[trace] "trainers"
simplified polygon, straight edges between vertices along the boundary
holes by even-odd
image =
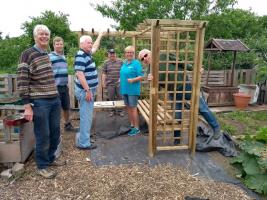
[[[51,163],[50,166],[62,166],[66,165],[66,160],[61,160],[55,159],[57,160],[53,160],[55,161]]]
[[[97,148],[97,145],[92,144],[88,147],[81,147],[77,146],[78,149],[81,150],[92,150]]]
[[[140,130],[137,128],[132,128],[130,132],[127,134],[130,136],[134,136],[140,133]]]
[[[113,111],[109,113],[109,116],[112,117],[114,116],[114,112]]]
[[[124,113],[123,112],[119,112],[119,116],[122,117],[124,117]]]
[[[49,169],[38,169],[37,172],[37,174],[43,177],[43,178],[50,179],[54,178],[57,174],[56,172],[48,170]]]
[[[78,130],[78,129],[73,127],[73,126],[70,122],[64,125],[66,126],[64,127],[65,131],[77,132]]]

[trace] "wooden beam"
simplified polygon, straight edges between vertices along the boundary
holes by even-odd
[[[151,43],[151,56],[152,54],[151,61],[151,67],[150,69],[152,73],[153,79],[150,83],[150,105],[149,126],[149,156],[153,157],[156,150],[156,143],[157,123],[157,109],[158,101],[157,103],[158,97],[157,91],[158,83],[158,76],[159,62],[160,42],[160,27],[156,25],[156,22],[152,24],[151,30],[152,34]]]
[[[166,150],[184,150],[189,149],[189,146],[185,145],[181,145],[177,146],[159,146],[158,145],[157,150],[161,151]]]

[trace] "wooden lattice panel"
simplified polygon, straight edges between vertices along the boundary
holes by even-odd
[[[139,107],[146,108],[142,115],[146,116],[146,120],[149,124],[149,153],[152,157],[156,150],[189,149],[195,152],[195,136],[198,113],[200,78],[200,69],[202,65],[203,43],[205,22],[195,21],[163,20],[146,20],[137,28],[146,33],[151,33],[151,44],[147,45],[147,43],[140,41],[143,38],[137,38],[137,45],[142,44],[146,44],[141,47],[151,49],[152,55],[150,70],[153,76],[152,83],[150,89],[150,101],[139,102]],[[178,137],[174,137],[174,130],[180,130],[182,134]],[[180,144],[174,144],[174,139],[180,139]],[[190,72],[190,78],[187,76]],[[189,85],[192,85],[191,90]],[[182,116],[179,119],[178,115]],[[138,47],[138,49],[143,49]]]

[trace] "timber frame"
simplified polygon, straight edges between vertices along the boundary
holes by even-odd
[[[157,150],[166,150],[189,149],[193,155],[195,153],[196,137],[198,118],[200,83],[201,76],[199,72],[202,66],[202,61],[204,45],[204,33],[207,22],[203,21],[191,21],[164,19],[149,19],[138,25],[136,30],[141,33],[133,39],[135,47],[139,51],[144,48],[151,49],[152,56],[150,68],[150,72],[154,77],[150,84],[150,94],[149,101],[139,101],[138,109],[144,117],[149,116],[149,143],[148,147],[149,155],[153,157]],[[186,66],[182,70],[178,70],[178,67],[192,65],[191,79],[186,78],[188,71]],[[180,130],[182,135],[174,137],[174,130]],[[185,90],[187,84],[192,84],[192,90]],[[149,106],[149,112],[144,113],[144,105]],[[174,144],[174,140],[180,140],[180,144]],[[181,104],[180,110],[174,105]],[[175,59],[171,59],[169,55],[174,55]],[[169,85],[173,85],[173,90],[169,89]],[[165,55],[165,59],[161,59],[161,55]],[[177,115],[181,115],[181,119],[177,119]],[[147,39],[143,34],[150,35]],[[175,66],[175,69],[171,69],[170,65]],[[178,76],[182,77],[182,80],[177,79]],[[176,88],[182,86],[181,90]],[[184,108],[189,105],[189,109]],[[165,80],[162,80],[162,75]]]
[[[148,19],[138,25],[136,31],[125,31],[111,32],[108,30],[105,34],[110,36],[127,37],[132,37],[132,46],[135,46],[136,56],[140,50],[145,48],[151,50],[152,57],[150,67],[150,72],[153,76],[153,80],[150,82],[149,91],[149,99],[144,99],[139,101],[138,108],[141,114],[147,122],[149,126],[149,137],[148,152],[151,157],[155,154],[157,150],[168,150],[189,149],[193,155],[195,152],[197,125],[198,121],[198,117],[200,85],[200,78],[201,80],[200,70],[202,66],[202,61],[204,45],[204,34],[207,21],[191,21],[171,19]],[[178,65],[188,66],[192,65],[191,78],[187,78],[188,69],[185,66],[183,70],[178,69]],[[92,35],[99,34],[93,31],[87,32],[82,30],[78,35],[88,34]],[[174,137],[173,132],[177,130],[181,131],[181,136]],[[185,86],[189,84],[193,85],[191,90],[186,90]],[[159,58],[163,53],[167,57],[163,60]],[[181,104],[181,109],[176,108],[175,104]],[[180,140],[180,144],[174,144],[174,140]],[[171,60],[169,55],[174,55],[175,59]],[[161,75],[165,76],[164,80],[159,79]],[[173,85],[173,89],[169,90],[169,85]],[[178,85],[182,85],[182,89],[177,89]],[[177,119],[176,115],[181,115],[181,119]],[[182,80],[177,80],[178,76],[182,77]],[[186,109],[186,105],[190,105],[190,109]],[[171,64],[176,69],[170,69]],[[189,94],[192,98],[186,98]],[[164,71],[160,68],[164,66]],[[175,77],[170,80],[170,76]]]

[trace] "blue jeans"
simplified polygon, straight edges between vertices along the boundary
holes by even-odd
[[[90,133],[92,124],[94,107],[94,97],[96,92],[96,88],[91,89],[91,91],[93,95],[93,97],[91,101],[86,101],[85,96],[86,98],[86,92],[82,89],[76,86],[75,87],[75,95],[80,105],[80,112],[79,110],[80,116],[80,129],[76,136],[75,142],[77,147],[85,148],[91,146],[90,137]]]
[[[219,130],[220,130],[220,126],[217,120],[209,108],[207,104],[203,98],[201,97],[200,96],[199,103],[199,112],[211,127],[215,133],[216,132]],[[183,93],[180,93],[176,94],[176,99],[177,101],[181,101],[183,99],[183,95],[184,95],[184,99],[189,100],[191,99],[191,93],[181,94]],[[185,86],[185,91],[192,91],[192,85],[187,83]],[[176,108],[176,110],[182,110],[182,103],[177,102],[175,106]],[[175,118],[178,119],[182,119],[182,113],[180,112],[176,112],[175,114]],[[175,131],[174,132],[174,137],[178,137],[180,136],[180,132],[181,131],[177,130]],[[170,99],[173,100],[174,94],[170,94]]]
[[[40,169],[45,169],[54,161],[55,157],[54,155],[60,140],[60,112],[61,108],[60,105],[60,101],[58,97],[55,98],[37,99],[32,100],[33,105],[33,117],[34,131],[36,142],[35,156],[36,160],[37,168]]]

